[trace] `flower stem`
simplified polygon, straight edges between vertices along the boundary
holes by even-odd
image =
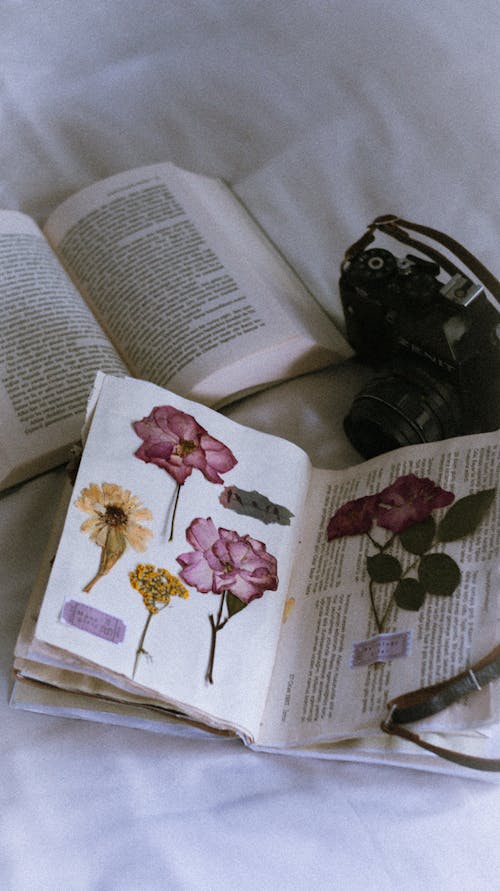
[[[211,641],[208,665],[206,675],[206,681],[211,684],[213,684],[213,669],[215,656],[216,642],[216,638],[217,632],[221,630],[229,619],[226,619],[221,622],[222,613],[226,599],[226,590],[222,594],[218,612],[215,621],[212,614],[209,615],[209,620],[211,628]]]
[[[371,605],[378,633],[382,633],[384,624],[390,609],[392,602],[392,595],[381,619],[380,618],[375,605],[373,586],[373,580],[370,580],[369,587],[369,593]],[[384,553],[392,544],[396,536],[395,534],[391,535],[389,539],[383,544],[378,543],[368,531],[367,536],[372,543],[377,549],[380,554]]]
[[[85,585],[81,590],[85,593],[90,593],[93,587],[100,578],[102,578],[102,574],[101,572],[97,572],[97,574],[92,578],[90,582]]]
[[[385,551],[391,546],[394,541],[396,537],[396,536],[395,532],[385,543],[381,548],[381,552]]]
[[[378,551],[382,551],[384,547],[383,545],[382,545],[374,539],[370,533],[371,532],[367,532],[366,534],[371,543],[376,547]]]
[[[172,498],[173,504],[170,508],[165,519],[165,525],[163,530],[163,534],[166,535],[166,531],[168,523],[169,516],[171,515],[170,531],[168,540],[169,542],[173,541],[175,517],[179,499],[181,485],[182,484],[178,483],[174,494]]]
[[[394,592],[390,598],[382,618],[380,624],[379,632],[381,632],[391,608],[393,603],[394,597]],[[417,557],[405,570],[401,576],[401,580],[409,576],[408,575],[415,567],[419,562],[420,557]]]
[[[101,553],[98,570],[94,577],[81,589],[86,593],[90,593],[93,587],[112,567],[118,558],[112,552],[108,554],[108,546],[109,532],[105,543],[101,549]]]
[[[148,612],[148,616],[146,620],[142,634],[137,647],[136,654],[132,676],[134,678],[137,668],[139,659],[141,655],[146,652],[143,647],[145,640],[147,632],[153,613]]]
[[[379,633],[382,633],[382,630],[393,603],[393,599],[394,595],[391,595],[380,623]]]
[[[382,633],[383,622],[387,613],[385,613],[383,618],[381,621],[376,608],[373,591],[373,582],[374,581],[370,580],[369,587],[369,593],[371,604],[372,609],[376,624],[378,633]]]
[[[127,540],[123,532],[118,527],[108,526],[105,541],[101,548],[101,553],[98,570],[96,574],[86,586],[82,589],[85,593],[89,593],[98,580],[107,574],[113,567],[124,552],[127,546]]]

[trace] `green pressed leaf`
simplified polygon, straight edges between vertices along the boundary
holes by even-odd
[[[370,577],[374,582],[384,583],[396,581],[401,577],[402,571],[402,567],[400,563],[395,557],[385,554],[377,554],[367,558],[367,569]]]
[[[237,613],[248,605],[242,601],[234,595],[228,590],[226,597],[226,601],[227,607],[228,617],[230,617]]]
[[[399,538],[404,548],[409,552],[416,555],[424,554],[429,548],[433,542],[436,528],[435,520],[430,516],[423,521],[416,523],[409,527],[399,534]]]
[[[464,497],[451,506],[437,527],[437,537],[439,541],[446,542],[458,540],[474,532],[478,526],[494,500],[496,489],[488,489]]]
[[[424,555],[421,560],[418,572],[419,579],[426,591],[431,594],[446,596],[450,596],[460,583],[461,577],[461,573],[459,568],[455,561],[447,554],[436,553],[432,554]]]
[[[394,593],[394,598],[398,607],[405,610],[418,611],[424,602],[426,593],[424,588],[418,580],[413,578],[407,578],[401,580],[398,584]]]

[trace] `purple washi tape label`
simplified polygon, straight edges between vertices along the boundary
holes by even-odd
[[[408,656],[411,650],[411,643],[412,633],[410,629],[407,631],[389,633],[377,635],[369,639],[362,641],[353,643],[351,656],[350,667],[352,668],[371,664],[375,662],[384,662]]]
[[[84,603],[73,600],[65,601],[61,616],[61,621],[74,627],[116,644],[124,641],[126,627],[123,621],[117,617],[113,616]]]

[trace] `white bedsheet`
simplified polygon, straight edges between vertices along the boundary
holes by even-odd
[[[32,213],[40,223],[62,198],[94,180],[132,166],[163,160],[227,179],[341,324],[341,312],[336,283],[341,254],[373,217],[389,210],[455,234],[499,276],[500,9],[497,0],[427,0],[392,2],[381,0],[225,0],[4,0],[0,4],[0,204]],[[56,470],[0,498],[1,607],[0,640],[0,887],[9,891],[194,891],[266,889],[344,889],[348,891],[500,889],[498,838],[500,787],[479,781],[396,769],[254,754],[233,741],[172,739],[140,731],[29,714],[7,708],[12,650],[61,487],[62,473]],[[350,365],[281,386],[235,407],[233,417],[299,441],[319,466],[340,466],[357,459],[342,435],[341,419],[362,372]]]

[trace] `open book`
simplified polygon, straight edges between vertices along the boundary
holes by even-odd
[[[495,491],[500,441],[494,433],[405,448],[342,471],[315,470],[302,450],[287,441],[242,427],[209,408],[142,381],[99,374],[91,400],[83,456],[30,603],[16,647],[13,706],[176,732],[206,728],[240,737],[249,746],[270,751],[385,761],[448,771],[447,763],[380,732],[389,698],[462,672],[496,644],[498,612],[496,581],[500,503]],[[486,753],[498,718],[498,690],[492,685],[420,724],[424,734],[477,754]]]
[[[14,211],[0,211],[0,342],[2,358],[0,389],[2,424],[0,436],[0,488],[5,488],[67,459],[68,448],[79,436],[87,399],[96,371],[142,377],[189,397],[218,406],[252,390],[338,361],[353,353],[327,316],[224,182],[180,170],[170,164],[157,164],[116,175],[82,190],[59,206],[48,219],[42,233],[29,217]]]

